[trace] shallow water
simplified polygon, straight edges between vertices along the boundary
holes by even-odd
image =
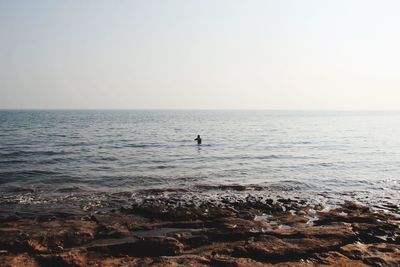
[[[141,190],[151,188],[190,188],[197,184],[213,185],[220,184],[261,185],[275,190],[339,200],[347,198],[361,199],[366,202],[399,203],[400,177],[400,112],[326,112],[262,111],[75,111],[4,111],[0,112],[0,184],[1,200],[28,201],[43,198],[59,198],[72,193],[78,198],[90,192],[110,193]],[[193,140],[198,134],[202,135],[203,145],[197,146]]]

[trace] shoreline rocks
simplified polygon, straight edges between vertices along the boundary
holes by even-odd
[[[376,211],[353,202],[346,202],[334,209],[326,209],[320,205],[311,205],[303,201],[283,198],[269,199],[250,194],[243,198],[236,198],[227,194],[215,199],[195,199],[181,197],[186,191],[168,191],[167,195],[160,191],[133,202],[129,207],[124,206],[109,212],[65,215],[61,216],[14,216],[0,221],[0,266],[275,266],[316,266],[320,265],[343,266],[400,266],[400,217],[387,212]]]

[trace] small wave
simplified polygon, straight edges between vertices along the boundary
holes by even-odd
[[[109,156],[102,156],[104,157],[99,157],[99,160],[110,161],[118,161],[118,158],[117,157]]]
[[[63,193],[67,193],[71,192],[73,193],[82,192],[86,192],[90,191],[88,187],[84,186],[63,186],[65,187],[58,188],[54,191],[56,192]]]
[[[212,185],[198,184],[200,185],[196,185],[195,188],[203,190],[226,190],[239,191],[256,190],[258,191],[266,189],[267,187],[262,186],[258,185],[241,185],[237,184],[225,185]]]
[[[0,161],[0,165],[14,164],[25,163],[28,161],[21,159],[10,159],[8,160],[4,160]]]
[[[8,187],[7,187],[3,190],[1,190],[9,193],[32,193],[36,191],[32,188],[19,186],[10,186]]]
[[[60,174],[60,173],[52,171],[40,170],[17,170],[15,171],[10,171],[0,172],[0,176],[4,176],[4,177],[8,176],[23,175],[56,175]]]
[[[125,147],[138,148],[142,148],[151,147],[155,145],[143,144],[127,144],[125,145],[123,146]]]
[[[54,176],[60,175],[60,173],[52,171],[38,170],[18,170],[14,171],[6,171],[0,172],[0,184],[5,184],[10,182],[14,182],[18,179],[19,180],[24,180],[36,178],[38,182],[39,181],[43,178],[45,177]]]
[[[67,142],[65,143],[61,143],[57,144],[57,146],[62,147],[83,147],[87,146],[94,145],[94,143],[80,142],[73,143],[71,142]]]
[[[38,170],[17,170],[15,171],[10,171],[0,172],[0,177],[8,177],[23,176],[27,176],[44,175],[56,175],[60,174],[60,173],[52,171]]]
[[[229,157],[232,159],[240,158],[241,159],[255,159],[259,160],[276,159],[281,158],[281,156],[277,155],[272,155],[256,156],[249,156],[245,155],[243,156],[238,156],[240,157],[235,156]]]
[[[312,142],[310,141],[300,141],[296,142],[291,142],[289,143],[295,145],[298,144],[312,144]]]
[[[302,182],[297,180],[283,180],[278,183],[272,183],[268,186],[276,190],[287,191],[297,191],[308,190],[316,187],[314,187],[314,186],[309,183]]]
[[[13,158],[16,157],[37,156],[46,156],[61,155],[65,155],[70,153],[71,152],[61,151],[14,151],[16,152],[0,153],[0,156],[5,157]]]
[[[310,167],[333,167],[336,165],[333,163],[325,162],[321,162],[319,163],[310,163],[305,165],[305,166]]]
[[[164,169],[173,168],[176,166],[168,165],[161,165],[159,166],[154,167],[157,169]]]

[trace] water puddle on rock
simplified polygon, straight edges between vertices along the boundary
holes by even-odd
[[[134,236],[141,237],[147,237],[162,236],[166,236],[166,235],[175,233],[180,232],[190,232],[195,230],[196,229],[178,228],[169,228],[165,227],[167,228],[159,228],[147,230],[139,230],[131,232]]]

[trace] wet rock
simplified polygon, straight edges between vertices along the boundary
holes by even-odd
[[[257,185],[250,185],[246,186],[242,185],[199,185],[195,187],[203,190],[225,190],[238,191],[255,190],[260,191],[264,189],[265,188]]]
[[[45,246],[36,240],[33,240],[31,239],[27,241],[27,243],[32,249],[33,250],[36,252],[41,253],[45,253],[49,252],[49,249]]]
[[[95,234],[96,238],[119,238],[126,237],[127,235],[127,233],[116,228],[115,227],[102,224],[99,224],[95,229]]]
[[[39,267],[39,263],[31,256],[27,253],[21,253],[23,254],[13,255],[0,255],[0,266],[9,267],[17,267],[21,266],[28,267]]]
[[[114,255],[127,255],[141,257],[148,257],[165,256],[178,255],[182,253],[184,246],[177,239],[170,237],[146,237],[148,238],[134,239],[127,241],[117,242],[109,244],[94,245],[94,246],[88,248],[89,251],[94,251]]]
[[[72,247],[80,245],[87,243],[92,240],[93,240],[94,236],[95,235],[91,232],[81,231],[74,229],[64,229],[57,233],[57,234],[53,239],[53,243],[57,245],[57,240],[63,240],[62,245],[64,247]]]
[[[154,260],[146,265],[140,265],[142,266],[163,267],[167,266],[170,267],[181,267],[185,266],[192,267],[206,267],[210,266],[210,261],[208,258],[196,255],[179,255],[181,256],[176,256],[172,257],[168,256],[160,257]]]
[[[213,257],[210,262],[212,266],[231,267],[243,267],[247,266],[260,267],[266,266],[265,264],[246,258],[238,258],[221,255],[220,255]]]
[[[69,267],[73,266],[71,265],[64,261],[64,260],[61,256],[57,255],[40,255],[36,257],[36,259],[40,266],[45,267],[59,266],[60,267]]]
[[[342,241],[338,239],[327,239],[329,240],[308,238],[296,239],[289,238],[281,239],[271,236],[263,236],[251,243],[244,246],[245,255],[250,258],[259,261],[274,263],[278,262],[294,260],[298,260],[311,257],[313,253],[334,250],[338,248],[342,243]]]
[[[179,241],[183,243],[186,249],[191,249],[206,245],[211,244],[211,242],[206,234],[195,234],[189,233],[185,232],[187,233],[180,233],[173,236],[179,240]]]
[[[343,266],[360,267],[364,267],[371,266],[366,264],[362,261],[361,260],[351,259],[338,252],[334,251],[335,252],[330,252],[318,253],[314,254],[312,261],[319,265],[328,266],[334,266],[339,267]]]
[[[341,247],[341,253],[353,259],[361,260],[365,263],[369,265],[376,266],[391,266],[395,267],[400,265],[400,244],[389,244],[385,243],[375,244],[365,244],[358,242],[357,243],[351,244]]]
[[[224,187],[215,190],[218,197],[210,199],[203,199],[195,194],[182,197],[187,191],[160,191],[142,199],[135,199],[130,206],[95,215],[57,216],[53,214],[49,217],[44,216],[34,222],[33,216],[0,221],[0,266],[176,266],[311,266],[327,264],[333,266],[398,266],[400,237],[399,217],[388,213],[374,211],[358,204],[349,202],[332,210],[325,209],[322,205],[307,206],[304,202],[279,197],[277,202],[270,198],[251,194],[251,189],[245,187],[243,198],[228,192],[242,189]],[[20,265],[9,265],[14,262]]]
[[[356,213],[365,213],[370,211],[370,208],[366,206],[360,204],[352,201],[346,201],[342,204],[341,208],[344,210],[351,211],[349,212]]]

